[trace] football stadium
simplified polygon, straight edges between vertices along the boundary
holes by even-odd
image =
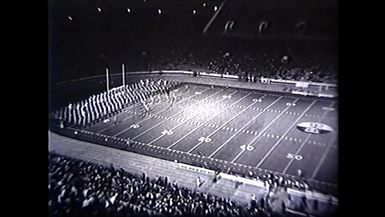
[[[338,73],[337,32],[338,2],[331,0],[238,0],[119,0],[115,1],[93,0],[51,0],[49,4],[49,129],[48,208],[50,216],[272,216],[338,216]]]

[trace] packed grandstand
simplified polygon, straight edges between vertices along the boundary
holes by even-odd
[[[114,165],[106,166],[98,165],[93,163],[71,158],[53,153],[49,153],[49,193],[50,197],[48,205],[51,216],[219,216],[254,216],[258,217],[273,216],[297,216],[285,211],[279,214],[273,213],[269,204],[269,195],[257,199],[255,198],[251,199],[249,204],[239,204],[233,201],[203,192],[199,192],[180,186],[175,182],[168,181],[167,177],[159,177],[156,179],[151,179],[144,174],[133,174],[120,168],[114,168]],[[302,200],[298,205],[303,211],[307,206],[312,207],[317,207],[317,201],[308,202]],[[273,176],[268,178],[269,181],[275,182]],[[282,202],[281,206],[285,210],[285,203]]]

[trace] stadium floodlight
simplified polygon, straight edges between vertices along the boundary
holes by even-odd
[[[234,21],[227,21],[226,25],[225,26],[224,31],[227,32],[228,30],[232,30],[234,23]]]
[[[158,9],[158,14],[160,15],[162,13],[161,9]]]
[[[306,26],[306,22],[304,21],[300,21],[295,24],[295,29],[300,32],[303,32],[305,30]]]
[[[218,7],[216,6],[214,6],[214,11],[217,11]]]
[[[68,19],[71,21],[74,19],[70,16],[68,16]]]
[[[97,8],[98,12],[101,12],[103,10],[99,7]]]
[[[193,14],[196,14],[196,10],[193,10]]]
[[[203,3],[203,7],[207,6],[206,5],[206,3]]]
[[[269,22],[267,21],[264,21],[260,22],[260,23],[258,27],[259,32],[263,32],[264,31],[268,28],[269,24]]]
[[[131,12],[130,8],[127,8],[127,12],[130,13]]]

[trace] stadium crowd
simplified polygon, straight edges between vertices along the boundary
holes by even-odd
[[[276,79],[319,82],[324,83],[337,83],[337,68],[334,56],[327,51],[323,51],[319,47],[323,45],[312,45],[308,49],[283,45],[272,45],[273,42],[265,42],[266,44],[259,44],[253,47],[258,51],[246,49],[244,43],[239,45],[231,46],[231,41],[224,44],[214,44],[199,42],[188,41],[187,43],[196,45],[194,46],[188,46],[184,49],[175,49],[174,47],[159,49],[161,52],[154,51],[149,61],[152,70],[169,69],[191,70],[211,73],[237,75],[249,77],[253,77],[253,81],[262,77]],[[283,42],[277,42],[277,44],[281,44]]]
[[[259,176],[256,177],[256,178],[262,181],[264,181],[265,184],[268,188],[270,190],[274,189],[278,187],[289,188],[303,190],[309,190],[309,185],[305,182],[307,181],[297,180],[293,180],[286,178],[285,178],[282,176],[275,175],[271,173],[268,173],[270,174]],[[300,174],[300,169],[299,172]]]
[[[268,198],[261,197],[258,201],[254,195],[248,205],[242,205],[228,199],[221,198],[207,193],[201,193],[184,187],[180,187],[175,181],[171,183],[166,177],[159,177],[156,179],[151,179],[144,174],[140,175],[134,175],[122,169],[117,169],[112,166],[107,167],[53,153],[49,153],[49,199],[48,203],[50,216],[56,217],[63,216],[196,216],[258,216],[262,217],[269,216],[274,216],[268,203]]]
[[[337,16],[336,1],[330,0],[310,1],[296,0],[289,3],[284,0],[258,1],[245,1],[198,0],[190,1],[172,0],[166,2],[160,1],[119,1],[109,2],[65,0],[52,3],[51,21],[52,25],[52,51],[52,79],[59,81],[88,76],[94,73],[102,74],[107,66],[116,73],[124,62],[130,71],[146,71],[148,64],[157,69],[176,69],[186,67],[195,68],[199,66],[207,72],[230,74],[247,73],[257,77],[278,78],[293,80],[328,82],[336,82],[336,65],[318,55],[324,46],[312,47],[306,53],[298,54],[296,50],[288,51],[288,44],[299,44],[303,47],[308,47],[307,36],[336,36],[337,25],[335,20]],[[234,25],[233,32],[249,35],[253,33],[253,38],[231,35],[231,31],[224,34],[224,29],[231,20]],[[286,44],[274,39],[276,35],[290,41]],[[268,23],[266,31],[261,32],[259,26],[264,22]],[[212,25],[208,25],[210,19],[220,10]],[[210,26],[207,34],[203,38],[202,33],[206,26]],[[245,44],[240,45],[232,40],[237,37]],[[332,49],[333,56],[337,49],[335,45]],[[299,41],[292,38],[299,35]],[[322,37],[321,41],[331,37]],[[317,39],[314,43],[323,43]],[[261,42],[255,47],[255,41]],[[155,54],[161,50],[164,54]],[[330,53],[322,56],[329,57]]]
[[[61,128],[65,125],[76,125],[84,126],[101,119],[108,115],[115,114],[128,105],[131,103],[141,102],[147,109],[146,103],[149,99],[154,100],[154,96],[157,94],[164,94],[169,93],[172,88],[176,86],[179,82],[164,80],[144,79],[139,82],[128,85],[117,87],[107,91],[91,96],[87,99],[81,101],[74,104],[69,104],[68,106],[61,108],[54,113],[54,118],[61,120]]]

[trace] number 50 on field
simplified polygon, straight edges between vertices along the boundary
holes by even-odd
[[[286,157],[290,159],[301,160],[304,158],[300,155],[296,155],[291,153],[288,153],[288,155]]]

